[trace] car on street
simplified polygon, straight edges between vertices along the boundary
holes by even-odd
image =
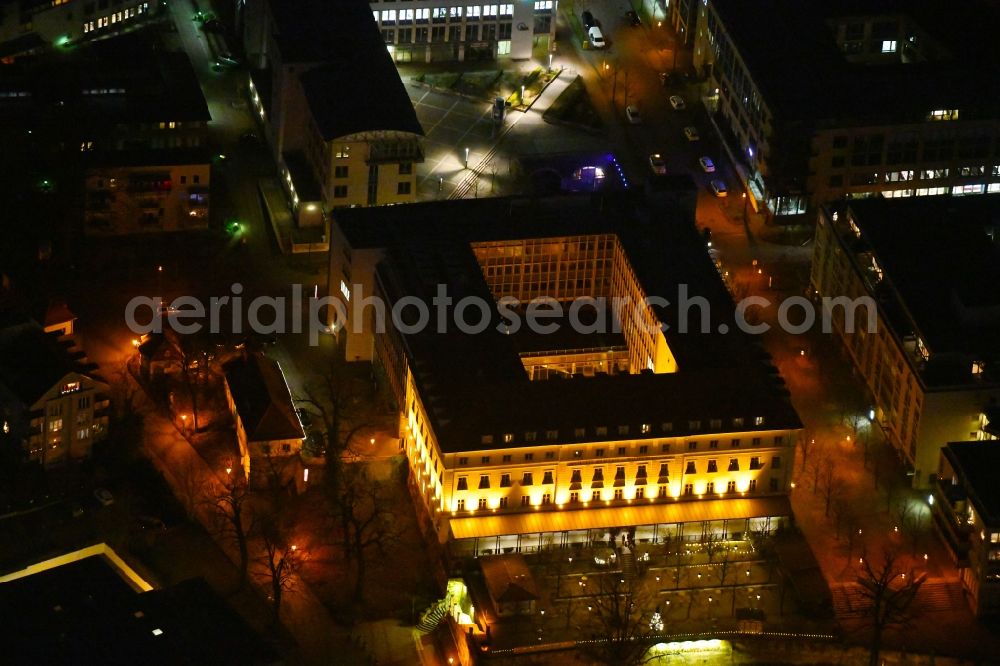
[[[727,197],[728,193],[726,185],[723,181],[717,179],[713,179],[710,183],[710,188],[715,196],[720,198]]]
[[[159,518],[153,516],[141,515],[136,518],[136,528],[141,531],[151,532],[154,531],[165,531],[166,527],[163,521]]]
[[[665,161],[659,152],[649,155],[649,163],[650,167],[655,174],[662,175],[666,173],[666,166]]]
[[[642,124],[642,119],[641,114],[637,106],[632,105],[628,105],[625,110],[625,114],[627,119],[630,124]]]
[[[669,102],[672,108],[676,111],[684,110],[687,107],[683,98],[677,95],[673,95],[669,97]]]
[[[240,61],[234,56],[230,53],[226,52],[219,55],[218,58],[219,62],[225,65],[234,67],[239,65]]]
[[[625,15],[626,19],[631,26],[636,27],[641,26],[641,21],[637,13],[633,10],[628,10]]]
[[[689,142],[695,142],[700,140],[700,136],[698,131],[696,127],[692,126],[686,126],[683,131],[684,135]]]
[[[605,48],[606,44],[603,34],[599,27],[595,25],[588,29],[588,39],[592,47],[596,49],[601,49]]]
[[[590,28],[595,26],[596,22],[593,15],[589,10],[582,11],[582,22],[584,29],[589,31]]]
[[[107,489],[99,488],[94,490],[93,494],[96,500],[103,506],[111,506],[114,502],[114,497]]]
[[[712,159],[706,156],[701,156],[698,161],[700,166],[705,173],[711,173],[715,172],[716,168]]]

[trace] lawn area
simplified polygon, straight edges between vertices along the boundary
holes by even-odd
[[[521,87],[524,86],[524,102],[529,105],[559,73],[559,70],[547,71],[539,66],[530,71],[516,70],[493,70],[461,72],[422,73],[413,79],[438,91],[459,94],[491,102],[497,97],[503,97],[513,106],[522,106]]]
[[[543,114],[543,118],[548,122],[559,123],[574,126],[590,131],[600,131],[603,125],[590,100],[582,79],[578,77],[567,86],[563,92]]]

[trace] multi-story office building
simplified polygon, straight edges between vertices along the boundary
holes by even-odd
[[[94,366],[87,363],[82,354],[72,348],[72,342],[46,332],[34,321],[26,320],[0,328],[0,426],[5,436],[11,436],[22,445],[24,458],[47,468],[89,458],[94,443],[104,438],[107,433],[108,386],[94,374]]]
[[[507,2],[471,3],[467,0],[373,0],[369,4],[381,31],[383,40],[396,62],[431,62],[455,60],[491,60],[499,58],[522,60],[547,53],[554,48],[558,0],[511,0]]]
[[[941,442],[996,438],[1000,421],[996,406],[1000,396],[1000,269],[997,220],[1000,212],[1000,196],[958,199],[941,197],[906,200],[872,200],[851,202],[845,209],[820,211],[810,282],[818,297],[867,299],[867,305],[847,305],[854,317],[847,317],[844,306],[832,308],[831,329],[842,339],[844,349],[868,387],[872,400],[872,416],[913,473],[913,484],[923,487],[934,480]],[[868,309],[873,311],[875,322],[869,322]]]
[[[0,58],[40,52],[52,47],[65,47],[84,40],[112,35],[126,29],[134,28],[158,14],[161,5],[158,1],[138,0],[7,0],[0,3]]]
[[[255,0],[247,3],[239,16],[244,28],[244,46],[252,66],[249,85],[250,100],[262,122],[282,174],[282,182],[301,226],[322,225],[324,212],[337,207],[383,205],[416,201],[416,163],[423,162],[422,130],[410,100],[364,1],[356,0],[339,3],[336,11],[318,0],[295,3]]]
[[[931,496],[933,514],[937,530],[959,570],[966,599],[977,616],[996,615],[1000,610],[1000,491],[996,483],[995,474],[1000,465],[1000,446],[993,442],[972,441],[949,443],[941,449],[937,483]]]
[[[694,185],[686,178],[680,191],[643,195],[569,195],[540,199],[506,198],[433,203],[376,210],[351,209],[333,213],[330,283],[347,316],[336,325],[350,359],[369,360],[382,367],[400,408],[401,428],[414,486],[439,535],[455,554],[472,555],[604,542],[617,530],[634,530],[636,542],[659,542],[671,538],[698,539],[709,533],[743,540],[750,531],[769,530],[790,513],[787,498],[798,421],[778,374],[761,348],[735,330],[732,303],[693,225]],[[556,330],[531,329],[526,319],[545,295],[562,308],[544,320]],[[705,309],[649,305],[646,297],[663,297],[673,303],[690,296]],[[420,303],[431,309],[424,327],[413,319]],[[385,316],[364,300],[373,296],[385,306]],[[473,330],[456,328],[459,317],[476,325]],[[437,304],[442,289],[456,304]],[[500,314],[498,302],[517,314]]]
[[[1000,191],[1000,90],[983,83],[1000,77],[1000,63],[991,29],[997,22],[997,9],[972,0],[944,4],[930,0],[882,0],[860,3],[850,0],[805,3],[783,0],[752,3],[735,0],[708,0],[700,3],[693,63],[708,78],[704,97],[754,205],[773,216],[803,215],[810,206],[845,197],[903,197],[945,194],[965,195]]]
[[[667,4],[668,19],[677,36],[679,42],[685,45],[689,45],[693,43],[696,32],[696,25],[700,0],[673,0]]]

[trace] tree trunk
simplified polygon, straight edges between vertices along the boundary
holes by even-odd
[[[239,568],[239,585],[241,588],[247,583],[247,578],[249,559],[248,545],[245,532],[243,529],[241,522],[234,522],[234,526],[236,531],[236,538],[240,557]],[[238,512],[235,517],[235,521],[241,521],[241,517]]]
[[[873,629],[872,643],[871,643],[869,659],[869,666],[878,666],[882,639],[882,628],[877,623]]]
[[[356,603],[360,602],[363,596],[364,586],[364,580],[366,572],[366,564],[364,555],[359,546],[356,555],[356,577],[353,596],[354,600]]]

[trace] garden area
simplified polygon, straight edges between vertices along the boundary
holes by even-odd
[[[504,69],[479,71],[422,73],[412,79],[438,92],[456,94],[475,99],[490,102],[499,97],[505,99],[509,107],[523,110],[529,107],[545,89],[560,73],[560,69],[547,70],[541,67],[535,67],[529,71]]]
[[[599,132],[603,125],[597,112],[592,104],[582,79],[577,76],[545,112],[542,116],[546,122],[568,125],[593,132]]]

